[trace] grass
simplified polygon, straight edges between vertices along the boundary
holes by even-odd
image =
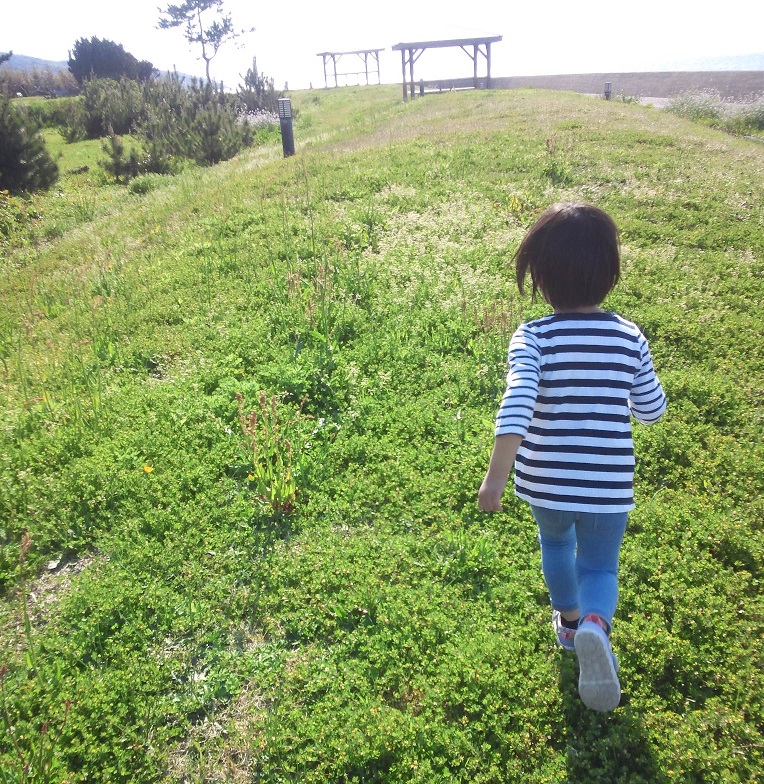
[[[668,103],[667,110],[679,116],[736,134],[747,136],[761,141],[764,128],[764,101],[760,98],[736,103],[724,102],[716,92],[691,92],[677,96]]]
[[[762,389],[762,267],[764,235],[761,146],[647,107],[537,91],[454,93],[401,104],[397,88],[379,87],[295,93],[297,157],[282,160],[279,145],[261,147],[211,169],[187,171],[136,193],[98,181],[94,147],[63,145],[60,188],[26,202],[7,198],[2,209],[20,216],[6,233],[0,296],[0,521],[0,634],[4,640],[2,766],[4,781],[532,782],[754,782],[762,770]],[[621,596],[614,632],[625,696],[621,708],[606,717],[588,712],[576,698],[576,661],[554,648],[532,521],[526,508],[509,494],[500,516],[479,514],[474,498],[490,451],[491,422],[502,388],[507,341],[518,322],[546,312],[514,292],[508,259],[537,211],[559,199],[587,199],[611,211],[622,231],[625,276],[607,304],[643,326],[671,403],[659,425],[636,429],[638,501],[623,550]]]

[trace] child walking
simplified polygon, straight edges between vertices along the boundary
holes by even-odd
[[[538,527],[543,574],[550,595],[556,639],[562,647],[576,652],[579,662],[579,694],[586,707],[600,711],[613,710],[621,701],[617,661],[608,640],[617,603],[619,553],[633,499],[634,456],[630,416],[645,424],[655,423],[666,409],[665,395],[654,370],[647,342],[638,327],[615,313],[603,311],[599,306],[620,279],[619,231],[610,216],[597,207],[577,202],[551,206],[530,229],[515,254],[516,278],[521,294],[529,273],[534,298],[538,292],[553,308],[554,314],[519,326],[509,344],[507,386],[496,418],[494,448],[477,500],[481,511],[497,511],[513,464],[515,469],[515,494],[528,502]]]

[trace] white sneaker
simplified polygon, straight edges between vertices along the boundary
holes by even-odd
[[[609,711],[615,709],[620,701],[621,692],[617,672],[617,661],[613,655],[608,636],[599,623],[588,618],[580,623],[574,639],[575,650],[579,661],[579,694],[586,707],[596,711]]]
[[[553,610],[552,622],[558,645],[566,650],[575,651],[574,641],[576,630],[566,627],[562,623],[562,616],[558,610]]]

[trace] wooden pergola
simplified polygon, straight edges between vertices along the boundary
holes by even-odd
[[[426,49],[454,47],[460,47],[473,60],[474,88],[478,87],[478,62],[480,54],[485,57],[487,68],[487,82],[490,86],[491,72],[491,44],[502,40],[502,36],[483,36],[476,37],[446,40],[409,42],[399,43],[393,46],[392,51],[401,51],[403,80],[403,100],[406,101],[408,91],[413,99],[415,95],[414,64]],[[410,75],[407,80],[407,68]],[[407,91],[407,82],[410,89]]]
[[[327,64],[330,59],[333,64],[333,68],[335,87],[339,86],[338,79],[339,76],[359,76],[365,73],[366,84],[369,84],[369,74],[376,72],[378,79],[378,83],[381,83],[379,63],[379,53],[385,49],[366,49],[346,52],[324,52],[317,55],[323,58],[325,85],[328,88]],[[345,55],[356,55],[364,61],[364,70],[360,71],[354,71],[338,72],[337,67],[337,63]],[[370,69],[369,57],[373,58],[372,68]],[[376,69],[373,68],[374,64],[376,64]]]

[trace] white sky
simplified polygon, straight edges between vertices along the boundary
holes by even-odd
[[[256,55],[260,71],[273,78],[279,90],[287,83],[291,89],[324,86],[322,52],[380,48],[381,79],[387,84],[401,81],[401,55],[390,47],[401,42],[490,35],[503,35],[503,41],[492,45],[492,76],[507,76],[558,73],[609,72],[664,69],[693,58],[764,53],[764,2],[760,0],[715,0],[711,3],[686,0],[550,0],[511,3],[506,0],[285,0],[256,3],[251,0],[223,0],[237,28],[255,27],[256,31],[224,46],[212,63],[211,76],[235,89]],[[77,39],[95,37],[115,41],[140,60],[149,60],[158,68],[203,76],[205,67],[196,50],[190,50],[180,30],[156,30],[162,0],[131,0],[120,5],[103,0],[0,0],[0,51],[64,61]],[[457,49],[425,51],[415,65],[415,78],[444,78],[472,76],[472,59]],[[344,56],[337,71],[363,70],[363,62],[358,56]],[[480,57],[479,75],[485,75],[485,59]]]

